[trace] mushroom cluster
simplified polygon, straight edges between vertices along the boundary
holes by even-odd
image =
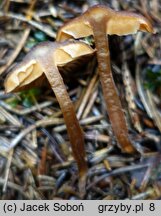
[[[130,153],[135,152],[135,149],[129,137],[128,130],[125,117],[113,78],[111,70],[109,48],[107,34],[126,35],[136,33],[138,30],[150,32],[154,31],[148,20],[141,16],[134,13],[121,12],[117,12],[107,7],[101,5],[97,5],[90,8],[82,15],[70,21],[59,30],[57,36],[57,42],[43,42],[31,49],[22,62],[15,67],[6,78],[5,83],[5,89],[7,93],[20,91],[24,89],[28,89],[35,85],[40,86],[44,77],[46,77],[58,101],[63,114],[64,119],[72,148],[73,154],[78,166],[80,179],[79,190],[84,192],[87,172],[87,163],[85,157],[84,137],[80,126],[76,116],[73,104],[68,94],[61,75],[58,68],[79,59],[79,57],[92,55],[95,51],[85,43],[73,40],[71,41],[68,39],[73,38],[77,39],[92,35],[94,36],[97,57],[100,79],[110,121],[118,144],[123,152]]]

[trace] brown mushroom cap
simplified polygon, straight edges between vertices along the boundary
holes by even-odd
[[[49,53],[53,60],[53,66],[61,66],[61,67],[69,63],[71,63],[71,64],[77,60],[78,60],[84,56],[92,55],[95,51],[89,46],[84,43],[80,42],[71,41],[69,42],[60,43],[56,42],[43,42],[37,45],[31,49],[29,53],[25,56],[21,63],[17,64],[8,75],[5,80],[5,89],[6,93],[19,91],[23,90],[28,89],[31,87],[40,86],[40,85],[43,81],[45,77],[40,63],[39,62],[39,58],[43,58],[43,61],[46,61],[47,56]]]
[[[105,18],[103,20],[107,21],[107,24],[106,33],[110,35],[114,34],[118,35],[122,35],[133,34],[137,32],[139,30],[153,33],[154,31],[150,22],[144,17],[135,13],[127,12],[124,11],[120,12],[115,11],[105,6],[101,5],[97,5],[90,8],[83,14],[79,17],[76,18],[70,21],[61,28],[60,29],[57,35],[57,41],[63,41],[73,37],[74,38],[80,38],[88,36],[93,35],[92,25],[91,24],[91,20],[95,20],[95,23],[103,18]]]

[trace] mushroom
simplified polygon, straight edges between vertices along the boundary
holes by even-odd
[[[7,77],[5,81],[5,89],[6,93],[18,91],[32,87],[35,85],[41,85],[43,79],[44,73],[58,101],[63,114],[66,126],[74,157],[77,163],[79,172],[80,180],[80,190],[84,190],[82,189],[85,188],[85,184],[87,169],[87,164],[85,158],[86,154],[85,153],[84,141],[84,137],[80,126],[76,116],[73,104],[68,94],[64,83],[61,74],[59,73],[58,66],[62,67],[66,65],[71,64],[76,60],[78,60],[78,62],[81,57],[93,55],[94,51],[91,47],[82,42],[65,42],[61,43],[57,42],[43,42],[32,48],[28,54],[24,57],[23,61],[14,67]]]
[[[123,152],[130,153],[135,152],[135,148],[133,146],[128,134],[128,130],[125,117],[116,87],[113,78],[111,70],[109,46],[108,41],[107,34],[111,35],[114,34],[121,36],[122,35],[135,34],[138,30],[145,31],[153,33],[153,29],[149,21],[145,18],[143,16],[128,12],[117,12],[105,6],[101,5],[95,5],[89,9],[79,17],[76,18],[70,21],[62,27],[60,29],[57,35],[57,41],[64,41],[70,38],[74,38],[76,39],[81,38],[92,35],[94,36],[95,44],[96,48],[99,72],[101,83],[109,117],[116,139],[118,144],[121,148]]]

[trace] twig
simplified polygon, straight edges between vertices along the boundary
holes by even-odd
[[[29,197],[26,192],[25,193],[23,187],[20,186],[12,182],[8,181],[7,183],[7,187],[8,187],[17,191],[24,196],[25,199],[29,199]],[[3,185],[4,185],[5,181],[5,180],[0,177],[0,184]]]
[[[0,16],[8,17],[9,18],[16,19],[20,21],[25,22],[30,25],[40,30],[52,38],[56,38],[56,33],[52,31],[49,27],[43,25],[35,21],[31,20],[29,20],[25,17],[21,15],[17,15],[12,13],[6,13],[8,14],[1,12],[0,11]]]
[[[22,125],[20,121],[15,117],[8,112],[2,107],[0,105],[0,110],[1,116],[2,114],[5,118],[6,119],[13,125],[18,127],[22,127]]]
[[[23,48],[26,41],[30,33],[30,28],[27,28],[24,32],[22,37],[18,44],[17,48],[16,48],[10,57],[6,65],[0,68],[0,75],[6,71],[14,61],[16,59],[20,52],[22,48]]]
[[[139,64],[137,64],[136,71],[136,83],[139,95],[146,111],[150,118],[152,118],[152,116],[151,111],[147,102],[146,96],[144,91],[140,76],[140,69]]]
[[[77,113],[77,118],[80,119],[82,115],[86,105],[88,101],[91,94],[93,88],[95,84],[98,77],[98,73],[96,73],[90,81],[90,83],[87,89],[83,99]]]
[[[152,117],[155,122],[156,125],[160,131],[161,133],[161,116],[160,116],[156,106],[152,98],[152,93],[148,90],[146,90],[147,97],[149,104],[148,102],[149,108],[151,111]]]
[[[82,116],[82,119],[86,118],[90,112],[93,106],[93,104],[94,104],[97,97],[98,91],[98,89],[96,89],[93,94],[93,91],[90,99],[86,107]],[[98,86],[98,82],[97,81],[95,88]]]
[[[85,125],[89,124],[94,123],[102,119],[103,119],[103,115],[99,115],[101,116],[94,116],[83,119],[82,119],[79,121],[81,125]],[[60,132],[59,133],[64,131],[65,129],[66,131],[66,126],[64,125],[60,125],[62,126],[58,126],[54,128],[55,133],[56,132]]]
[[[16,114],[21,116],[26,115],[38,110],[39,109],[37,108],[42,109],[49,106],[53,104],[53,101],[46,101],[38,105],[40,106],[38,108],[37,105],[33,106],[30,108],[28,108],[21,110],[14,108],[13,108],[9,105],[6,103],[2,101],[0,101],[0,105],[9,111]]]
[[[101,176],[96,179],[97,180],[93,182],[87,186],[87,190],[91,189],[90,188],[94,186],[99,182],[104,179],[108,177],[117,175],[123,173],[128,172],[139,169],[146,168],[150,165],[148,164],[144,165],[136,165],[124,167],[122,169],[122,167],[108,173]],[[90,176],[90,171],[89,174]]]
[[[21,131],[11,142],[10,147],[9,145],[9,150],[15,147],[22,139],[23,138],[29,133],[33,130],[37,128],[38,127],[43,127],[48,126],[55,125],[59,124],[63,122],[63,119],[58,119],[54,118],[56,119],[48,119],[40,120],[36,122],[34,123],[36,124],[31,125],[27,128]]]
[[[9,151],[7,163],[5,169],[5,175],[4,179],[3,192],[4,194],[6,191],[7,185],[9,174],[11,164],[14,150],[12,149]]]

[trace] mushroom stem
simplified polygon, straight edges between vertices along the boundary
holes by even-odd
[[[83,133],[82,131],[76,116],[74,107],[72,102],[67,92],[65,85],[57,67],[53,67],[53,60],[45,62],[47,61],[42,61],[43,63],[42,67],[44,68],[44,72],[48,80],[57,99],[63,114],[64,120],[67,127],[67,130],[70,142],[72,147],[73,155],[76,161],[77,161],[80,179],[79,185],[80,185],[81,190],[85,190],[86,179],[87,169],[87,163],[85,159],[86,153],[85,154],[84,139]]]
[[[113,130],[117,140],[121,147],[121,148],[124,152],[131,153],[135,151],[128,136],[128,131],[125,118],[124,115],[121,104],[113,78],[111,70],[110,57],[110,53],[109,48],[108,39],[106,36],[106,27],[107,21],[102,19],[101,21],[97,22],[93,20],[91,21],[92,23],[93,31],[97,52],[97,56],[99,71],[100,78],[104,96],[109,116],[110,121],[112,125]]]

